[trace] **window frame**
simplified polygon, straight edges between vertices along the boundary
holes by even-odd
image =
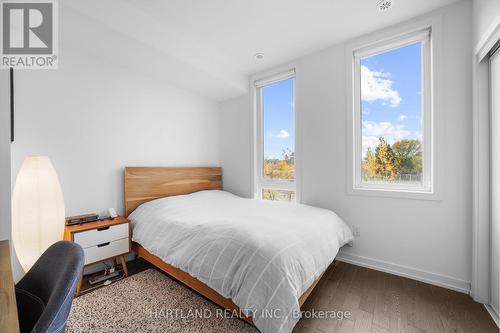
[[[351,49],[352,65],[351,69],[352,83],[353,141],[352,152],[353,158],[352,169],[352,191],[357,192],[382,192],[395,194],[402,193],[435,194],[434,177],[433,110],[433,79],[432,28],[429,26],[424,28],[363,46]],[[362,59],[384,53],[413,44],[421,42],[422,48],[422,141],[422,185],[371,183],[362,180],[362,140],[361,79],[360,71]]]
[[[259,79],[255,80],[253,85],[255,104],[254,110],[255,118],[254,161],[254,198],[258,199],[262,199],[262,193],[264,189],[291,191],[295,192],[295,200],[290,203],[296,203],[300,202],[299,194],[297,188],[297,180],[298,176],[297,169],[297,123],[296,100],[296,84],[297,84],[295,67],[282,72]],[[264,136],[263,129],[264,125],[263,108],[263,88],[269,85],[275,84],[289,79],[293,79],[293,100],[294,104],[293,113],[294,149],[294,181],[275,179],[265,179],[263,176],[264,150]]]

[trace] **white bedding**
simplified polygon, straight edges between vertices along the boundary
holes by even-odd
[[[299,298],[333,261],[340,247],[353,239],[351,231],[343,221],[331,211],[304,205],[245,199],[223,191],[201,191],[193,194],[163,198],[142,204],[129,216],[133,226],[133,240],[166,262],[186,272],[202,281],[225,297],[233,300],[247,315],[251,315],[257,328],[264,333],[291,332],[296,323],[300,319]]]

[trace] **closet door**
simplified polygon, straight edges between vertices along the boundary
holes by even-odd
[[[491,247],[491,253],[490,262],[491,266],[490,285],[490,304],[498,313],[499,307],[499,266],[500,260],[499,251],[500,229],[499,225],[500,221],[500,50],[497,50],[490,58],[490,80],[491,112],[491,204],[491,237],[490,241]]]

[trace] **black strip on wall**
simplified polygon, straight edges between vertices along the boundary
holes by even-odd
[[[11,134],[11,142],[14,142],[14,93],[14,72],[13,68],[10,68],[10,114]]]

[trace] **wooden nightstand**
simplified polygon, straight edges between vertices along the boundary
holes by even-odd
[[[117,217],[112,220],[107,219],[102,221],[98,221],[64,227],[64,240],[74,241],[84,248],[85,260],[84,264],[88,265],[110,259],[115,259],[120,256],[124,277],[128,276],[128,272],[124,255],[130,252],[131,243],[130,230],[130,221],[123,217]],[[81,278],[77,288],[77,296],[80,294],[82,282]]]

